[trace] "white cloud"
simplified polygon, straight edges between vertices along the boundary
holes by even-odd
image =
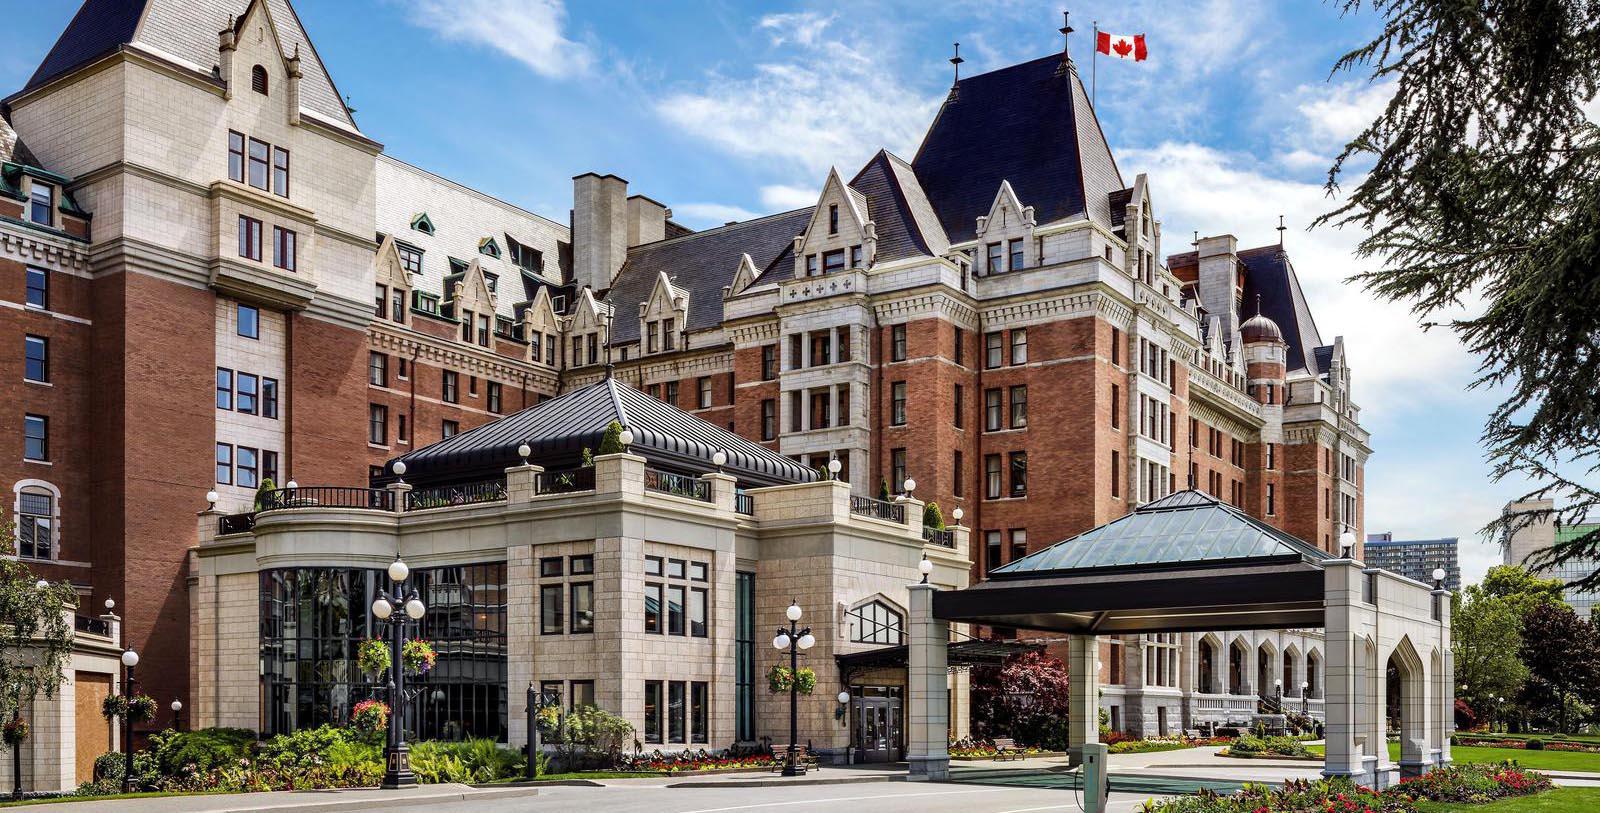
[[[588,46],[568,38],[564,33],[568,14],[562,0],[417,0],[412,6],[412,21],[419,26],[430,29],[447,39],[486,46],[522,63],[543,77],[560,78],[587,73],[594,63],[594,54]]]
[[[822,180],[818,179],[817,185],[813,187],[781,184],[765,185],[760,190],[760,197],[762,205],[774,211],[788,211],[815,205],[821,192]]]
[[[762,215],[737,206],[714,203],[685,203],[671,206],[674,219],[697,228],[719,226],[729,221],[745,221]]]
[[[832,23],[836,15],[824,16],[814,12],[768,14],[759,20],[758,26],[769,33],[772,45],[777,46],[790,42],[802,46],[811,46],[816,44],[824,30]]]

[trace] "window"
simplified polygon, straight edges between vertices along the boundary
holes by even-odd
[[[227,485],[232,484],[233,476],[233,447],[229,444],[218,442],[215,446],[215,479],[218,484]]]
[[[1017,385],[1010,387],[1010,428],[1023,428],[1027,426],[1027,385]]]
[[[396,440],[399,442],[409,442],[409,434],[407,422],[407,415],[403,412],[397,412],[396,417]]]
[[[810,429],[823,429],[831,426],[830,402],[830,394],[827,389],[810,391]]]
[[[689,635],[696,637],[708,637],[708,591],[704,588],[694,588],[689,591]]]
[[[42,383],[48,382],[48,338],[31,335],[25,335],[25,380]]]
[[[985,499],[997,499],[1001,496],[1003,484],[1003,477],[1001,467],[1001,457],[997,454],[985,455],[984,461],[985,467]]]
[[[1008,241],[1008,255],[1009,263],[1008,270],[1013,271],[1018,271],[1023,270],[1025,266],[1024,257],[1024,240],[1020,238],[1014,238]]]
[[[238,256],[259,262],[262,258],[262,223],[257,219],[241,215],[238,220]]]
[[[681,681],[672,681],[667,683],[668,689],[667,714],[668,720],[668,741],[674,743],[685,743],[685,683]]]
[[[551,635],[560,634],[564,631],[562,606],[563,598],[563,586],[559,584],[542,585],[540,589],[541,621],[541,634]]]
[[[233,372],[224,368],[218,368],[216,374],[216,405],[218,409],[233,410]]]
[[[997,242],[987,244],[987,270],[989,274],[997,274],[1004,272],[1003,259],[1003,248],[1002,244]]]
[[[255,488],[259,485],[258,477],[259,473],[258,464],[258,450],[250,447],[240,446],[237,448],[236,463],[236,485],[247,488]]]
[[[1275,515],[1275,484],[1266,484],[1266,513],[1269,515]]]
[[[595,684],[593,680],[576,680],[571,682],[571,709],[586,706],[592,707],[596,705],[595,700]]]
[[[661,617],[661,607],[663,588],[660,584],[647,583],[645,587],[644,616],[644,632],[658,634],[662,632]],[[648,565],[651,560],[647,559],[647,574],[648,572]],[[655,560],[658,565],[660,560]]]
[[[482,314],[477,315],[477,343],[481,346],[486,347],[490,346],[490,319],[488,315]],[[594,347],[591,341],[590,363],[594,363]]]
[[[386,311],[388,295],[388,287],[379,283],[375,288],[374,307],[374,315],[378,318],[383,318]]]
[[[891,487],[897,492],[901,490],[907,477],[907,454],[905,448],[896,448],[891,451]]]
[[[644,742],[649,743],[662,743],[661,720],[663,683],[659,681],[647,681],[644,685]]]
[[[861,268],[863,265],[863,247],[860,245],[855,245],[850,248],[850,268]]]
[[[381,446],[387,444],[387,407],[379,404],[369,404],[369,443]]]
[[[1110,424],[1113,429],[1118,429],[1121,425],[1121,415],[1123,408],[1119,384],[1111,383]]]
[[[774,399],[764,399],[761,403],[761,440],[766,441],[774,440],[777,432],[777,426],[776,403]]]
[[[964,472],[963,453],[959,449],[953,452],[953,460],[952,473],[953,477],[952,490],[953,496],[958,498],[964,496]]]
[[[50,185],[34,180],[30,184],[30,208],[29,219],[34,223],[46,226],[52,226],[54,222],[54,188]]]
[[[30,267],[26,268],[26,292],[25,303],[30,306],[43,309],[48,308],[48,273],[45,269]]]
[[[712,394],[712,385],[710,377],[700,377],[697,381],[697,400],[698,408],[702,409],[709,408],[712,404],[713,399]]]
[[[459,434],[460,430],[459,422],[454,420],[443,420],[441,427],[441,438],[449,438]]]
[[[1015,561],[1026,556],[1027,554],[1026,529],[1010,529],[1011,547],[1010,560]]]
[[[953,421],[954,426],[959,429],[964,427],[964,387],[960,384],[953,385],[953,399],[952,403]]]
[[[1011,479],[1011,496],[1016,497],[1026,496],[1027,490],[1027,452],[1011,452],[1009,456]]]
[[[991,572],[1003,563],[1003,557],[1001,532],[997,530],[985,531],[985,573]]]
[[[561,557],[545,557],[540,559],[540,577],[559,577],[564,575],[564,568],[565,560]]]
[[[905,381],[892,382],[891,389],[891,412],[890,421],[891,425],[904,425],[906,421],[906,408],[907,386]]]
[[[1002,429],[1002,416],[1003,412],[1002,401],[1002,391],[998,388],[986,389],[984,394],[985,400],[985,431],[996,431]]]
[[[826,252],[822,255],[823,268],[823,274],[829,274],[834,273],[844,269],[845,265],[845,253],[843,249]]]
[[[459,377],[456,371],[446,370],[442,372],[442,399],[448,403],[459,403]]]
[[[255,415],[258,410],[258,397],[259,378],[253,374],[238,373],[235,380],[236,398],[236,410],[241,413]]]
[[[959,366],[964,366],[965,346],[965,330],[961,328],[954,328],[954,348],[953,355],[955,364]]]
[[[369,355],[369,383],[375,386],[388,387],[388,356],[383,353],[372,351]]]
[[[828,210],[828,234],[833,235],[838,233],[839,217],[837,204],[830,204]]]
[[[48,417],[39,415],[26,414],[24,430],[24,459],[35,461],[48,461]]]
[[[594,560],[592,555],[570,556],[570,571],[572,575],[589,575],[594,573]]]
[[[275,146],[272,151],[273,156],[272,179],[272,192],[286,198],[290,195],[289,178],[290,168],[289,151]]]
[[[999,332],[985,333],[985,368],[992,369],[1002,366],[1003,360],[1003,335]]]
[[[802,417],[803,419],[803,395],[801,391],[796,390],[789,393],[789,398],[790,432],[799,432],[803,430]]]
[[[903,644],[903,615],[881,601],[875,600],[847,614],[848,631],[850,640],[855,642],[894,645]]]
[[[682,585],[668,585],[666,589],[667,615],[666,633],[670,635],[685,635],[684,617],[685,589]]]
[[[594,632],[593,582],[582,582],[570,584],[571,604],[571,632],[575,634],[590,633]]]
[[[708,742],[708,684],[704,682],[690,682],[690,742]]]
[[[1018,328],[1010,331],[1011,347],[1011,365],[1019,365],[1026,364],[1028,360],[1027,332],[1025,328]]]
[[[906,325],[900,324],[891,326],[891,361],[904,361],[907,356],[907,340]]]
[[[735,575],[734,661],[735,669],[734,698],[735,718],[735,740],[740,741],[753,741],[755,734],[754,704],[756,673],[755,647],[756,643],[754,572],[739,571]]]
[[[256,92],[264,95],[268,95],[268,78],[265,68],[261,65],[257,64],[252,67],[251,74],[252,89]]]
[[[778,345],[762,345],[761,352],[761,374],[762,380],[772,380],[777,377],[778,355]]]
[[[672,351],[675,347],[675,320],[669,318],[661,321],[661,344],[663,351]]]
[[[503,392],[502,384],[498,382],[487,382],[487,408],[491,413],[500,414],[503,408],[502,402]]]
[[[54,495],[35,491],[22,491],[18,496],[17,554],[24,558],[51,559],[54,540]]]
[[[1266,468],[1271,470],[1276,468],[1275,453],[1275,443],[1266,443]]]
[[[297,271],[296,254],[296,232],[274,225],[273,230],[274,245],[273,256],[273,266],[291,272]],[[380,305],[380,316],[382,316]]]
[[[252,186],[265,191],[269,191],[269,145],[265,142],[252,138],[248,142],[248,165],[247,182]]]
[[[260,413],[262,417],[274,419],[278,418],[278,383],[276,379],[262,377],[261,382],[261,406]]]
[[[805,264],[806,276],[810,277],[818,275],[818,260],[816,254],[808,254],[805,259]]]
[[[229,178],[234,181],[243,183],[245,179],[245,137],[241,133],[234,131],[228,131],[228,166]]]
[[[1118,451],[1113,450],[1111,453],[1110,480],[1110,491],[1113,498],[1120,498],[1120,484],[1122,476],[1120,460],[1120,455]]]

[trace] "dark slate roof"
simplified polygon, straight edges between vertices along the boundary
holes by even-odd
[[[0,162],[12,162],[25,165],[37,165],[37,161],[4,117],[0,115]]]
[[[974,238],[977,217],[987,215],[1003,180],[1009,180],[1023,206],[1033,206],[1037,222],[1043,224],[1085,215],[1110,226],[1109,195],[1125,187],[1076,70],[1061,70],[1061,55],[1053,55],[961,80],[936,116],[912,164],[950,240],[957,243]]]
[[[1202,492],[1186,489],[1145,505],[1122,517],[993,570],[992,575],[997,579],[1086,569],[1166,567],[1188,564],[1208,565],[1272,557],[1296,556],[1306,562],[1319,562],[1333,556]]]
[[[880,263],[915,256],[938,256],[948,251],[949,245],[935,213],[910,165],[885,150],[880,150],[848,184],[867,198],[867,218],[874,222],[878,241],[874,263]]]
[[[606,426],[614,419],[635,433],[631,451],[648,458],[654,466],[686,473],[713,471],[712,456],[718,449],[728,453],[724,469],[748,487],[815,481],[815,472],[783,455],[626,386],[611,377],[396,458],[407,463],[406,481],[421,485],[470,482],[498,475],[521,460],[516,451],[524,442],[531,447],[530,461],[554,470],[577,467],[584,448],[598,451]]]
[[[26,92],[131,43],[176,58],[208,75],[218,63],[218,32],[226,28],[230,17],[239,17],[252,0],[86,0],[21,92]],[[267,0],[285,56],[300,52],[302,71],[300,106],[351,129],[357,128],[289,0]]]
[[[1332,360],[1334,347],[1331,344],[1314,348],[1315,373],[1323,375],[1330,371],[1332,367]]]
[[[1119,228],[1123,226],[1126,218],[1126,208],[1133,194],[1133,188],[1127,188],[1111,193],[1108,200],[1110,222],[1113,228]]]
[[[1281,246],[1273,245],[1239,251],[1239,258],[1246,268],[1243,302],[1254,303],[1260,296],[1260,312],[1279,327],[1287,344],[1286,371],[1306,369],[1315,375],[1319,371],[1312,351],[1323,344],[1292,265]]]
[[[633,247],[603,301],[615,308],[610,340],[615,345],[639,340],[638,306],[650,297],[660,272],[665,272],[674,285],[689,292],[687,331],[719,326],[723,316],[722,288],[731,284],[743,253],[749,253],[758,272],[763,272],[791,249],[793,238],[805,230],[813,209],[805,208]]]

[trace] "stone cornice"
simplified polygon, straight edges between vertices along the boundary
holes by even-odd
[[[479,349],[477,345],[466,345],[452,340],[405,329],[388,321],[369,321],[366,326],[371,346],[410,359],[414,359],[467,372],[490,380],[528,380],[530,384],[543,384],[543,389],[554,391],[560,382],[560,372],[551,368],[495,354]]]
[[[35,232],[0,223],[0,256],[36,266],[46,266],[52,269],[77,274],[87,274],[90,257],[89,247],[78,241]]]
[[[1258,427],[1262,420],[1260,404],[1203,368],[1190,364],[1189,369],[1190,399],[1191,405],[1205,401],[1233,415],[1235,420],[1255,423]]]

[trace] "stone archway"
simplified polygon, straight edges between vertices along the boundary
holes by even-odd
[[[1221,642],[1214,633],[1208,633],[1198,641],[1197,656],[1196,690],[1202,693],[1223,693],[1226,687],[1219,686],[1219,681],[1222,676],[1220,669]]]
[[[1228,693],[1236,695],[1248,694],[1249,690],[1246,680],[1247,676],[1248,648],[1243,638],[1235,638],[1229,648],[1228,682],[1227,689]]]
[[[1297,698],[1302,696],[1299,664],[1300,658],[1298,649],[1293,643],[1284,649],[1281,659],[1281,676],[1284,697],[1293,697]]]
[[[1257,650],[1256,667],[1256,692],[1260,698],[1276,700],[1275,686],[1277,658],[1277,650],[1271,641],[1262,641]]]
[[[1402,637],[1388,656],[1385,672],[1386,685],[1385,698],[1386,718],[1398,732],[1401,746],[1400,768],[1402,777],[1417,776],[1425,773],[1431,763],[1428,757],[1428,736],[1427,675],[1423,661],[1408,637]]]
[[[1322,658],[1318,650],[1314,649],[1308,651],[1305,664],[1304,681],[1308,684],[1305,690],[1305,697],[1312,699],[1320,698],[1323,690],[1321,671],[1321,664]]]

